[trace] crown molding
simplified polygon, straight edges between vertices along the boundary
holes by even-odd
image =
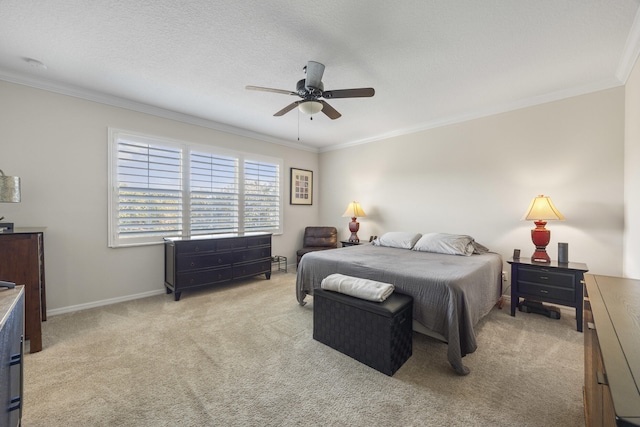
[[[338,150],[368,143],[415,133],[454,124],[508,112],[569,98],[621,86],[624,84],[616,78],[612,78],[592,84],[582,86],[554,92],[548,94],[521,100],[515,102],[489,108],[438,119],[425,123],[419,126],[401,129],[391,132],[379,135],[375,137],[334,145],[320,149],[320,153]]]
[[[625,85],[640,54],[640,7],[635,16],[631,29],[627,38],[619,66],[616,72],[616,77]]]
[[[317,148],[281,139],[206,119],[134,101],[78,87],[12,73],[5,70],[0,70],[0,80],[77,98],[111,106],[117,107],[189,124],[207,128],[264,142],[276,144],[300,150],[318,153]]]

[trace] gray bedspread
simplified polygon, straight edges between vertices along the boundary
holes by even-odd
[[[489,313],[501,296],[502,257],[495,253],[467,256],[447,255],[368,245],[361,245],[331,250],[307,253],[302,258],[297,270],[296,293],[299,304],[304,306],[306,294],[313,294],[313,290],[321,287],[321,280],[334,272],[393,284],[398,292],[414,297],[413,318],[426,328],[443,336],[448,344],[448,360],[456,372],[462,375],[469,374],[469,369],[462,364],[462,357],[477,350],[474,327],[482,317]]]

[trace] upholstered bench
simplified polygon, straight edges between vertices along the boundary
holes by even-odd
[[[389,376],[393,375],[412,355],[412,311],[413,301],[412,297],[394,292],[384,302],[374,302],[323,289],[314,289],[313,298],[313,338]]]

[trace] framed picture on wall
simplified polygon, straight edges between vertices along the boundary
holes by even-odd
[[[290,204],[295,205],[312,205],[313,171],[294,168],[291,167]]]

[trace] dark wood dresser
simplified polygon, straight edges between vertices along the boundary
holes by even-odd
[[[640,281],[615,277],[586,274],[585,280],[584,321],[585,358],[584,363],[585,374],[584,395],[585,416],[586,426],[640,426]]]
[[[29,342],[29,352],[34,353],[42,350],[42,321],[46,320],[46,302],[44,256],[44,228],[17,228],[11,233],[0,233],[0,280],[10,281],[25,286],[25,332],[26,338]]]
[[[17,286],[12,289],[0,288],[0,426],[16,427],[20,424],[22,412],[23,391],[24,325],[24,305],[25,299],[24,286]]]
[[[268,233],[258,234],[231,234],[192,237],[193,238],[165,238],[165,286],[168,294],[173,291],[175,300],[179,301],[182,291],[198,287],[218,284],[238,279],[264,274],[268,280],[271,276],[271,254],[272,234]]]

